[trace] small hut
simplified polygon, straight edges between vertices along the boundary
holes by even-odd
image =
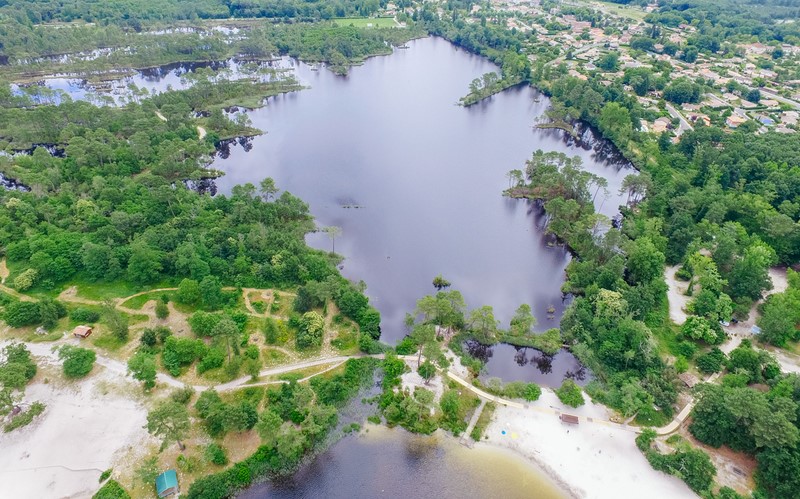
[[[564,414],[563,413],[559,415],[559,419],[564,423],[578,425],[579,423],[579,419],[578,417],[574,415]]]
[[[80,325],[75,327],[72,334],[76,337],[85,339],[91,335],[93,331],[92,327],[84,325]]]
[[[701,381],[695,376],[689,373],[685,373],[678,374],[678,378],[689,388],[692,388]]]
[[[179,488],[176,470],[170,469],[159,475],[156,479],[156,488],[158,497],[162,498],[179,493]]]

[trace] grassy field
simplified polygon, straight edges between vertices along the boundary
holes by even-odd
[[[647,13],[641,8],[630,6],[625,6],[609,2],[597,1],[585,2],[589,3],[593,6],[597,6],[602,10],[612,15],[620,17],[633,19],[639,21],[643,20]]]
[[[336,25],[341,26],[347,26],[352,25],[358,28],[387,28],[396,27],[397,25],[394,19],[395,18],[382,17],[378,18],[339,18],[333,20]]]

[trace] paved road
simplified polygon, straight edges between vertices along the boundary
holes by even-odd
[[[796,109],[800,110],[800,102],[795,101],[781,96],[768,89],[760,88],[760,91],[764,97],[770,98],[789,105]]]
[[[667,110],[671,117],[679,119],[679,126],[675,136],[680,137],[686,130],[693,130],[692,126],[679,111],[675,109],[672,105],[667,103],[665,106]]]

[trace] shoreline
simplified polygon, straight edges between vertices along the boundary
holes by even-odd
[[[650,499],[682,497],[698,497],[682,481],[675,477],[654,470],[635,444],[634,434],[622,429],[601,425],[571,425],[563,423],[555,416],[498,405],[482,439],[476,446],[504,449],[516,455],[541,472],[569,497],[596,499],[645,496]],[[570,412],[576,413],[597,413],[605,410],[602,406],[590,403]],[[556,397],[551,393],[543,392],[542,397],[549,404],[548,396]]]

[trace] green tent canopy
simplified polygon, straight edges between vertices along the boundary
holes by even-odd
[[[156,479],[156,486],[158,497],[161,498],[178,493],[179,489],[177,475],[175,470],[170,469],[159,475]]]

